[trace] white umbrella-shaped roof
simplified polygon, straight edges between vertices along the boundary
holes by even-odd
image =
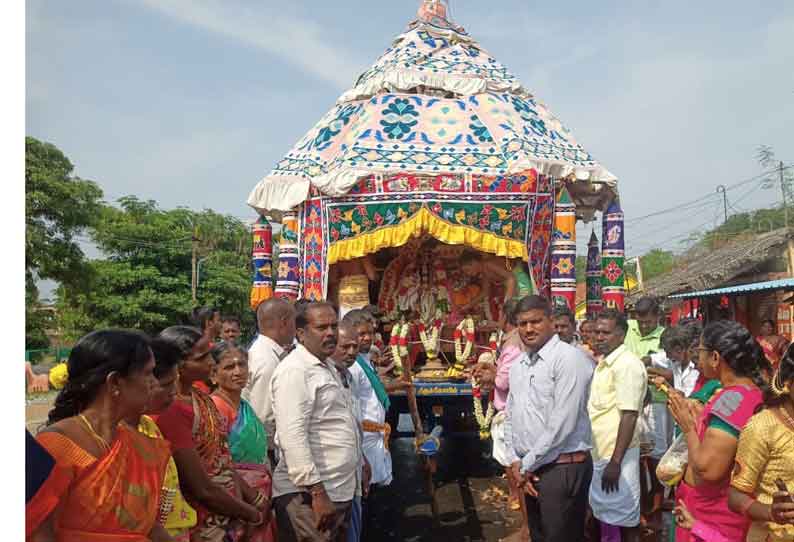
[[[305,200],[312,185],[325,195],[338,196],[346,194],[360,178],[375,173],[388,174],[406,172],[434,174],[500,175],[517,173],[533,167],[540,173],[576,181],[593,181],[614,187],[616,178],[599,164],[575,139],[567,128],[506,69],[463,30],[446,19],[443,5],[436,0],[426,0],[420,9],[419,16],[370,69],[360,76],[354,87],[343,94],[334,106],[255,187],[247,203],[261,212],[289,210]]]

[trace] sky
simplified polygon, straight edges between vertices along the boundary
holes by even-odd
[[[251,189],[381,53],[414,17],[419,0],[382,1],[150,0],[26,0],[26,134],[57,145],[75,165],[75,174],[101,184],[108,202],[129,194],[156,201],[163,207],[208,208],[249,220],[256,214],[244,204]],[[794,4],[788,0],[612,1],[451,0],[451,16],[549,106],[593,156],[618,177],[621,202],[626,215],[627,257],[639,255],[653,248],[678,249],[689,233],[720,224],[723,215],[722,198],[714,189],[752,179],[763,172],[755,158],[758,145],[770,145],[785,164],[794,164]],[[781,203],[779,190],[764,190],[757,180],[728,191],[729,213]],[[641,217],[702,197],[700,204],[647,219]],[[592,225],[579,225],[578,234],[582,254]]]

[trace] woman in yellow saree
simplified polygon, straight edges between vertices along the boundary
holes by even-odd
[[[74,347],[68,361],[69,379],[57,398],[46,428],[37,435],[37,440],[55,460],[55,467],[69,482],[63,485],[61,493],[53,492],[36,501],[36,506],[27,510],[31,534],[29,540],[37,542],[158,542],[172,540],[157,522],[159,497],[169,453],[169,446],[164,440],[148,438],[122,421],[143,414],[149,401],[153,380],[154,361],[147,337],[134,331],[102,330],[85,335]]]
[[[754,416],[741,432],[729,493],[728,503],[732,510],[749,518],[752,522],[746,537],[746,542],[781,542],[794,540],[794,503],[791,499],[794,491],[794,348],[790,348],[784,354],[766,396],[766,409]],[[779,480],[786,487],[786,491],[781,491],[777,484]]]

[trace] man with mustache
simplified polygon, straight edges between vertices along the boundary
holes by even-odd
[[[271,383],[272,406],[276,423],[275,443],[280,449],[280,460],[273,474],[274,502],[281,542],[341,542],[345,540],[351,517],[351,506],[359,482],[359,470],[363,464],[361,434],[355,416],[350,394],[346,392],[345,382],[331,357],[336,349],[338,338],[338,321],[334,307],[330,303],[317,302],[302,305],[296,315],[296,327],[299,344],[275,369]]]
[[[505,440],[511,476],[523,490],[531,541],[536,542],[558,542],[581,541],[584,535],[588,493],[593,471],[590,453],[592,439],[590,423],[587,413],[587,401],[594,366],[582,350],[563,342],[555,331],[551,305],[545,298],[534,295],[520,299],[514,313],[518,331],[526,350],[510,367],[509,379],[510,385],[505,412]]]

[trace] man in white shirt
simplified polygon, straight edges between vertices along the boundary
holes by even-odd
[[[276,443],[282,454],[273,476],[274,505],[281,542],[344,542],[350,521],[352,500],[360,483],[359,472],[362,464],[361,439],[350,396],[345,390],[343,379],[330,357],[336,350],[338,324],[335,308],[327,303],[310,303],[295,315],[299,344],[275,369],[271,383],[272,404],[277,428]]]
[[[361,417],[355,396],[353,379],[349,369],[355,364],[359,349],[358,335],[354,327],[347,322],[343,321],[339,323],[337,348],[331,358],[343,379],[343,383],[352,403],[354,415],[358,423],[361,424]],[[362,510],[362,498],[368,495],[371,476],[371,470],[365,457],[364,464],[360,474],[362,483],[357,486],[356,493],[352,504],[351,523],[347,535],[347,542],[356,542],[360,540],[363,525]],[[363,431],[360,435],[363,442]]]
[[[693,335],[692,330],[681,326],[666,329],[662,336],[662,347],[665,351],[667,357],[672,361],[672,365],[667,371],[648,369],[648,373],[652,378],[657,387],[665,381],[687,397],[693,392],[700,375],[695,363],[691,359],[689,353]]]
[[[356,402],[360,411],[362,428],[364,432],[363,446],[365,455],[372,469],[372,484],[386,486],[392,482],[392,467],[391,458],[388,448],[388,441],[391,429],[385,421],[390,404],[388,393],[397,389],[404,389],[411,384],[401,381],[388,388],[384,386],[370,360],[370,352],[374,335],[374,330],[368,313],[360,309],[347,312],[343,321],[351,324],[358,334],[359,353],[355,363],[350,370],[353,380],[353,388]]]
[[[295,310],[288,302],[281,299],[272,298],[260,303],[257,309],[257,320],[259,335],[248,350],[249,376],[248,382],[242,393],[242,398],[248,402],[264,425],[267,432],[268,442],[274,442],[275,432],[275,421],[271,402],[270,383],[274,371],[284,353],[284,349],[292,344],[295,336]],[[275,466],[274,447],[269,445],[271,461]]]

